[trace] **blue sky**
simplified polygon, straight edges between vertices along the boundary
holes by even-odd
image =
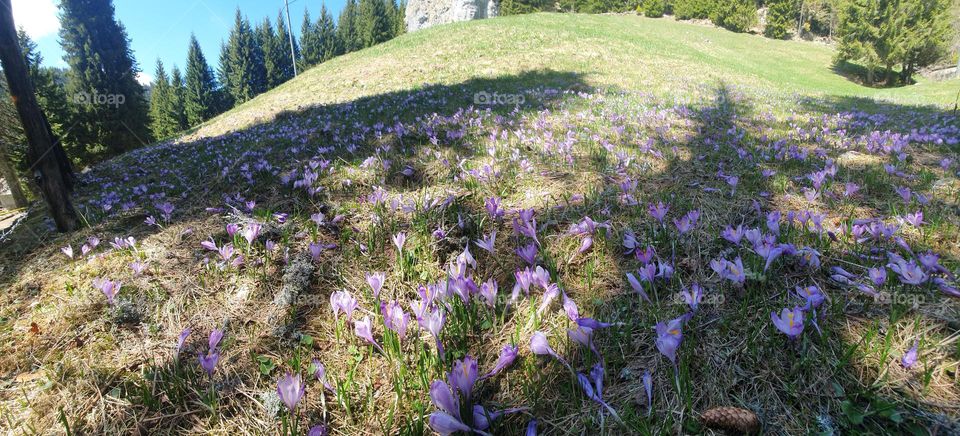
[[[187,47],[191,31],[195,33],[211,67],[216,68],[221,40],[225,40],[232,26],[234,14],[237,7],[255,24],[269,16],[273,22],[284,4],[284,0],[114,0],[116,16],[126,27],[134,54],[144,74],[140,81],[149,81],[154,72],[156,59],[160,57],[168,71],[173,64],[185,69]],[[66,67],[59,41],[58,0],[13,0],[14,18],[18,26],[23,26],[38,44],[46,66]],[[305,6],[308,10],[315,21],[324,2],[336,18],[346,0],[291,0],[290,8],[295,36],[299,36]]]

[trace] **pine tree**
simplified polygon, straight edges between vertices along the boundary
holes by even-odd
[[[337,28],[336,30],[338,55],[352,52],[362,47],[357,28],[358,14],[356,0],[348,0],[342,11],[337,22]]]
[[[324,4],[322,4],[320,16],[315,26],[315,31],[320,43],[321,51],[320,62],[324,62],[336,56],[339,52],[339,48],[337,34],[337,28],[332,15]]]
[[[901,61],[901,72],[900,79],[902,83],[909,84],[917,69],[933,64],[944,58],[950,50],[951,34],[951,5],[949,0],[908,0],[909,13],[908,21],[905,26],[906,36],[903,48],[904,52]]]
[[[171,99],[170,108],[172,112],[177,132],[185,131],[189,126],[186,119],[185,105],[185,83],[180,69],[176,65],[172,68],[170,81]]]
[[[276,65],[284,82],[295,77],[294,60],[299,58],[299,48],[295,40],[291,39],[291,34],[288,30],[287,22],[284,13],[281,11],[278,15],[276,23],[276,33],[275,44],[277,48],[276,58],[274,62]],[[293,52],[291,57],[291,43]]]
[[[396,14],[394,32],[394,37],[399,36],[406,33],[406,18],[405,14],[407,5],[406,0],[402,0],[396,8]]]
[[[37,45],[21,27],[18,31],[18,38],[28,69],[28,74],[33,84],[38,102],[45,114],[55,135],[61,143],[68,155],[72,157],[76,162],[85,162],[86,152],[69,137],[69,131],[72,120],[66,92],[59,73],[56,69],[42,66],[43,60],[42,54],[37,50]]]
[[[232,65],[230,61],[230,55],[228,46],[223,42],[221,42],[221,48],[218,63],[218,68],[217,73],[221,87],[218,93],[217,108],[217,112],[223,112],[235,106],[236,102],[233,97],[232,90],[233,86],[230,80],[232,74]]]
[[[157,62],[154,80],[150,95],[150,109],[151,127],[154,137],[161,139],[167,138],[178,131],[175,118],[171,110],[173,102],[173,93],[170,82],[162,62],[159,58]]]
[[[305,69],[320,63],[322,56],[322,47],[317,35],[317,31],[314,24],[311,20],[309,11],[305,9],[301,30],[300,42],[302,63],[302,68]]]
[[[59,5],[61,26],[60,35],[66,61],[70,68],[67,90],[79,104],[75,105],[75,125],[70,134],[78,138],[78,142],[100,147],[111,153],[119,153],[150,140],[148,125],[148,106],[144,96],[144,89],[136,80],[139,70],[129,47],[130,42],[124,27],[114,17],[114,9],[111,0],[62,0]]]
[[[711,11],[710,16],[711,21],[715,24],[735,32],[745,32],[757,23],[757,10],[755,0],[724,0],[715,2]]]
[[[237,8],[234,27],[231,31],[227,44],[227,67],[225,71],[228,75],[229,92],[236,105],[247,101],[267,90],[267,75],[263,50],[259,43],[259,39],[247,20]]]
[[[360,48],[370,47],[390,39],[390,30],[391,26],[385,5],[384,0],[360,0],[359,7],[359,16],[357,20],[356,30],[359,38]]]
[[[199,44],[195,36],[191,34],[187,58],[187,65],[184,94],[184,111],[188,126],[195,126],[213,117],[217,112],[217,85],[211,68],[208,64]]]
[[[725,1],[723,0],[674,0],[673,5],[674,16],[675,15],[677,19],[685,20],[694,19],[705,19],[710,17],[710,15],[714,8],[716,1]]]
[[[266,79],[266,89],[272,89],[285,81],[281,70],[283,59],[279,58],[284,54],[283,50],[283,46],[278,46],[276,34],[269,18],[264,18],[263,22],[255,29],[256,40],[261,49],[263,54],[264,68]]]
[[[768,37],[776,39],[782,39],[786,37],[792,27],[797,15],[798,5],[796,0],[767,0],[768,9],[766,26],[763,33]]]

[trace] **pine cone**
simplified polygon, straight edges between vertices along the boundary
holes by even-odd
[[[702,423],[709,428],[723,430],[741,434],[752,434],[758,432],[760,428],[760,423],[756,414],[749,410],[735,407],[718,407],[706,411],[702,414],[701,419]]]

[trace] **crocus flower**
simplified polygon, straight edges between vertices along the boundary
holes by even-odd
[[[872,282],[877,286],[882,286],[885,284],[887,277],[886,268],[882,267],[877,268],[871,268],[868,270],[868,274]]]
[[[915,365],[918,360],[918,349],[919,341],[915,341],[912,347],[902,356],[901,360],[901,364],[904,368],[909,369]]]
[[[815,286],[799,287],[796,287],[796,293],[799,297],[804,299],[806,302],[805,310],[812,308],[818,308],[823,302],[825,298],[819,287]]]
[[[104,278],[100,278],[93,281],[94,285],[100,289],[107,299],[109,304],[113,306],[115,297],[119,292],[122,286],[122,282],[118,281],[115,282]]]
[[[74,252],[71,245],[68,245],[63,247],[62,246],[61,250],[68,258],[73,259],[74,255]]]
[[[179,355],[185,343],[191,332],[191,327],[186,327],[188,328],[184,328],[178,336],[176,346],[176,354]]]
[[[618,422],[621,420],[615,410],[607,403],[602,398],[602,393],[596,389],[590,379],[585,375],[581,373],[577,373],[577,377],[582,389],[587,397],[588,398],[596,402],[606,409]]]
[[[400,304],[396,301],[392,301],[388,304],[383,305],[381,309],[384,320],[384,326],[396,332],[401,340],[405,339],[410,317],[406,312],[404,312]]]
[[[802,333],[804,326],[804,313],[802,309],[798,307],[794,307],[793,310],[784,308],[778,318],[775,312],[771,312],[771,318],[774,325],[791,339],[795,339]]]
[[[682,296],[684,301],[689,307],[692,312],[696,312],[701,301],[703,297],[703,288],[697,283],[693,283],[688,291],[687,287],[683,287],[682,292]]]
[[[928,276],[923,272],[922,268],[913,261],[907,262],[900,258],[898,261],[888,264],[887,266],[898,275],[901,282],[905,284],[915,285],[919,285],[927,281]]]
[[[737,257],[733,263],[724,259],[716,259],[711,261],[710,264],[711,268],[721,277],[729,280],[739,285],[743,284],[745,280],[745,275],[741,258]]]
[[[198,356],[199,362],[202,369],[207,372],[208,376],[212,377],[215,370],[215,367],[218,361],[220,356],[219,352],[215,350],[212,350],[207,353],[199,353]]]
[[[453,368],[449,375],[449,384],[457,390],[461,398],[465,401],[469,401],[472,395],[473,388],[478,378],[478,363],[474,357],[467,355],[461,360],[455,361]]]
[[[642,380],[647,396],[648,404],[648,417],[652,412],[652,405],[653,386],[651,373],[647,370],[645,370]]]
[[[478,379],[481,380],[491,377],[498,374],[508,367],[513,364],[518,354],[519,349],[515,346],[508,344],[503,347],[503,348],[493,369]]]
[[[328,436],[328,430],[326,426],[322,424],[318,424],[310,428],[307,436]]]
[[[441,342],[439,336],[444,326],[446,317],[445,312],[439,309],[434,309],[426,314],[422,317],[418,318],[418,322],[421,327],[426,330],[434,337],[438,352],[442,357],[443,353],[443,347]]]
[[[379,299],[379,295],[385,282],[386,277],[384,272],[376,272],[372,273],[366,273],[366,280],[371,289],[375,299]]]
[[[666,323],[658,322],[655,327],[657,337],[655,345],[660,352],[665,356],[676,366],[676,353],[682,341],[682,330],[683,316],[669,321]]]
[[[258,223],[249,223],[245,228],[243,232],[243,236],[247,243],[252,245],[254,241],[256,241],[260,234],[262,230],[262,225]]]
[[[537,436],[537,427],[538,423],[536,419],[532,419],[528,424],[526,428],[525,436]]]
[[[537,251],[537,246],[534,242],[525,246],[518,248],[516,251],[519,257],[523,260],[529,265],[533,266],[536,262]]]
[[[228,234],[232,239],[239,229],[239,225],[234,223],[230,223],[226,225],[226,230]]]
[[[372,335],[372,323],[370,317],[366,315],[361,321],[356,321],[354,325],[355,329],[355,334],[359,337],[365,340],[376,347],[382,354],[384,351],[380,345],[375,341]]]
[[[135,261],[129,264],[129,265],[135,276],[139,276],[145,271],[147,267],[147,263],[142,261]]]
[[[407,236],[405,232],[400,232],[392,236],[392,240],[398,251],[401,252],[403,251],[403,247],[405,243]]]
[[[495,252],[495,247],[496,229],[488,235],[474,242],[476,246],[487,251],[492,254]]]
[[[300,374],[292,375],[288,371],[286,375],[279,380],[277,386],[277,392],[280,399],[287,407],[292,414],[297,405],[304,395],[306,387],[301,378]]]
[[[333,386],[327,381],[325,367],[319,360],[315,359],[312,362],[314,369],[314,374],[315,378],[323,384],[324,388],[332,392],[334,391]]]
[[[545,334],[540,331],[535,331],[531,337],[530,344],[530,348],[533,353],[539,355],[549,355],[561,362],[565,366],[572,371],[572,369],[567,362],[552,349],[549,344]]]
[[[674,223],[677,229],[680,234],[684,234],[690,231],[695,227],[700,216],[700,210],[692,210],[678,220],[674,220]]]
[[[501,202],[500,198],[495,197],[491,197],[486,199],[485,204],[485,208],[490,217],[496,220],[502,219],[504,215],[504,211],[500,208]]]
[[[670,208],[669,206],[661,202],[657,202],[656,204],[648,204],[648,211],[651,216],[655,219],[662,225],[665,218]]]
[[[743,229],[742,225],[739,225],[735,228],[729,226],[720,234],[725,240],[739,246],[743,236]]]
[[[643,288],[643,286],[637,278],[631,273],[626,273],[627,279],[632,289],[642,297],[645,301],[650,302],[649,297]]]
[[[496,301],[498,292],[498,284],[495,279],[492,278],[482,284],[479,291],[479,295],[483,300],[489,307],[493,307],[496,305]]]
[[[352,317],[354,310],[359,306],[357,301],[348,291],[336,291],[331,294],[330,301],[335,318],[338,318],[338,314],[342,312],[345,314],[348,321],[352,321]]]
[[[222,339],[224,335],[224,330],[215,328],[210,333],[208,341],[209,350],[215,350],[218,346]]]

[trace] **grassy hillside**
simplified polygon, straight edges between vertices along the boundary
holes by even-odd
[[[480,78],[494,79],[542,69],[576,74],[589,86],[642,90],[671,98],[684,97],[693,86],[720,81],[733,85],[742,85],[787,97],[796,95],[841,98],[857,97],[881,99],[902,104],[952,106],[960,85],[960,81],[924,82],[909,87],[878,89],[861,86],[832,71],[833,50],[828,46],[814,43],[774,40],[755,35],[739,34],[708,26],[635,16],[608,16],[565,14],[533,14],[442,26],[410,34],[368,50],[353,53],[307,71],[298,78],[221,117],[199,132],[204,135],[216,134],[256,120],[267,119],[276,112],[327,103],[342,102],[383,93],[415,89],[426,84],[453,85]],[[531,87],[537,83],[509,83],[518,87]]]
[[[775,434],[958,434],[960,306],[956,275],[960,272],[960,122],[947,108],[957,81],[881,90],[864,88],[830,71],[829,47],[739,35],[708,27],[635,17],[538,14],[435,27],[330,61],[200,127],[178,141],[151,145],[84,172],[76,202],[87,226],[72,234],[58,235],[35,209],[0,248],[0,432],[100,434],[278,434],[322,424],[333,434],[420,434],[465,427],[492,434],[523,434],[530,424],[547,435],[715,433],[700,416],[715,406],[731,406],[755,415],[762,431]],[[277,394],[287,375],[302,377],[306,395],[297,402]]]

